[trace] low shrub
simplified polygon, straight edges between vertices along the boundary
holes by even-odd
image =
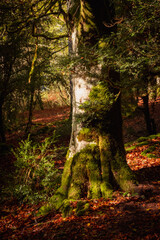
[[[16,169],[15,186],[13,191],[15,196],[20,200],[33,202],[37,201],[44,200],[51,196],[58,187],[60,183],[61,176],[61,172],[55,168],[53,159],[57,153],[55,152],[54,148],[57,138],[54,131],[53,136],[46,138],[43,142],[38,144],[34,144],[30,138],[30,134],[25,141],[21,141],[18,148],[15,150],[13,150],[13,153],[16,158],[15,165]]]

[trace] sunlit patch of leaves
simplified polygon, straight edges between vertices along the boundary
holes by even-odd
[[[142,137],[133,142],[128,145],[126,143],[127,161],[132,170],[137,170],[142,168],[154,166],[158,166],[160,163],[160,155],[159,150],[160,138],[158,133],[157,135],[153,135],[146,137]]]

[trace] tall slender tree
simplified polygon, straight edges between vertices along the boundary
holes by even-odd
[[[31,126],[34,101],[37,91],[40,91],[41,86],[55,81],[56,75],[57,75],[53,69],[54,62],[53,58],[53,54],[55,54],[66,47],[65,37],[67,36],[65,30],[65,23],[61,24],[61,21],[52,17],[52,15],[57,16],[59,14],[57,4],[58,0],[54,1],[33,1],[31,2],[27,0],[23,1],[19,0],[13,1],[15,2],[2,0],[0,3],[0,141],[5,142],[6,140],[5,135],[7,123],[9,128],[11,127],[11,122],[9,118],[7,119],[11,112],[16,114],[18,103],[15,104],[18,98],[28,98],[30,95],[29,106],[29,118],[26,132],[28,133]],[[57,28],[61,28],[62,35],[57,36]],[[63,36],[64,41],[59,42]],[[14,118],[16,121],[16,117],[14,114]],[[35,45],[35,40],[36,42],[36,48]]]

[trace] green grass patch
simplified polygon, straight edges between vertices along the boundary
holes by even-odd
[[[142,156],[150,158],[157,158],[156,154],[151,153],[156,149],[156,145],[158,145],[156,144],[154,145],[153,145],[144,150],[141,154]]]
[[[145,142],[145,141],[149,140],[149,137],[141,137],[137,139],[136,142],[141,143],[141,142]]]
[[[158,137],[158,135],[150,135],[148,138],[152,140],[153,139],[159,138]]]
[[[133,150],[137,147],[139,147],[147,145],[151,142],[153,143],[154,142],[150,140],[154,139],[158,139],[156,138],[160,137],[160,133],[159,133],[155,135],[151,135],[147,137],[145,137],[143,136],[139,138],[135,141],[129,142],[124,145],[125,147],[126,152],[129,152]],[[154,154],[150,154],[156,149],[156,145],[159,145],[160,143],[159,141],[158,141],[154,143],[155,144],[151,146],[144,150],[141,154],[143,156],[147,156],[148,158],[148,156],[153,158],[158,157]]]
[[[158,157],[154,154],[150,154],[152,153],[145,155],[149,158],[156,158]]]
[[[150,144],[149,143],[149,141],[143,141],[138,143],[137,142],[136,146],[142,146]]]
[[[135,142],[133,141],[129,142],[124,144],[125,148],[129,147],[130,146]]]
[[[125,147],[126,152],[128,152],[133,150],[137,147],[134,145],[133,146],[127,147]]]
[[[144,156],[145,155],[149,153],[152,153],[156,148],[156,146],[154,145],[152,146],[151,146],[143,151],[143,152],[140,154]]]
[[[157,134],[151,135],[150,135],[146,137],[143,136],[139,138],[134,142],[137,142],[139,143],[143,142],[154,139],[158,139],[156,138],[160,137],[160,133]]]

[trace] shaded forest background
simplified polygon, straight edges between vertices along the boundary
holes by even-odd
[[[107,66],[114,66],[121,74],[123,129],[124,140],[128,165],[137,175],[143,193],[139,196],[133,196],[127,192],[115,191],[113,199],[83,200],[89,203],[89,207],[84,215],[79,214],[76,209],[74,214],[64,219],[60,212],[54,210],[46,216],[37,216],[38,209],[45,204],[59,186],[69,144],[71,129],[71,94],[70,90],[71,76],[77,64],[86,65],[88,52],[84,49],[80,56],[71,57],[69,53],[68,31],[66,25],[68,23],[66,1],[17,1],[2,0],[0,4],[0,167],[1,211],[0,230],[2,239],[68,239],[69,234],[71,239],[106,239],[106,234],[111,239],[160,239],[159,229],[160,203],[160,157],[159,153],[160,137],[160,74],[159,43],[160,9],[158,0],[145,2],[136,0],[118,1],[116,8],[117,15],[115,20],[118,30],[117,37],[114,32],[109,39],[103,39],[98,50],[98,60],[100,64],[105,60]],[[78,201],[73,208],[77,209]]]

